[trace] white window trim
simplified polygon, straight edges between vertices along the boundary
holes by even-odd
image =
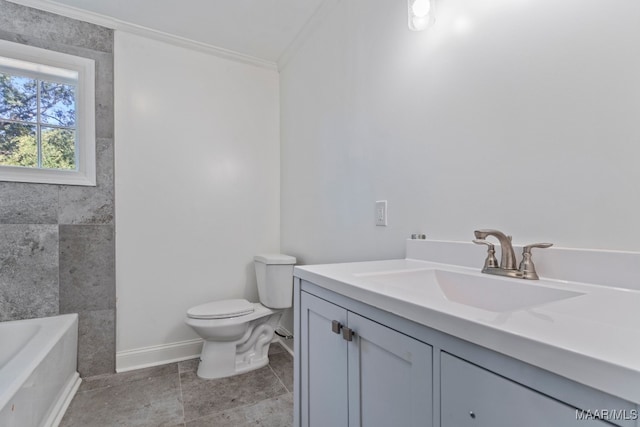
[[[0,39],[0,56],[71,70],[78,72],[78,80],[76,101],[77,147],[78,170],[74,171],[29,168],[25,167],[0,165],[0,181],[5,181],[90,186],[96,186],[96,170],[95,105],[95,62],[90,59],[34,47],[6,41]]]

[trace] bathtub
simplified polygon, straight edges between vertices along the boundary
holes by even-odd
[[[57,426],[80,384],[81,380],[76,370],[77,358],[78,314],[68,314],[53,317],[5,322],[0,322],[0,427],[42,427]]]

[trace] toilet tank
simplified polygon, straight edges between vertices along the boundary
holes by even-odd
[[[293,287],[293,269],[297,258],[282,254],[263,254],[254,256],[254,261],[260,302],[267,307],[277,309],[292,307]]]

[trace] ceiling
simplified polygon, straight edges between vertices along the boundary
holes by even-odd
[[[277,61],[322,4],[324,0],[129,0],[40,0],[30,2],[32,6],[38,7],[37,2],[43,5],[66,6],[138,26],[180,37],[214,47],[225,49],[271,62]],[[15,3],[27,3],[19,1]]]

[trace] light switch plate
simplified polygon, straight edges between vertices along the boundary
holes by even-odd
[[[387,200],[381,200],[375,202],[375,222],[376,226],[387,226]]]

